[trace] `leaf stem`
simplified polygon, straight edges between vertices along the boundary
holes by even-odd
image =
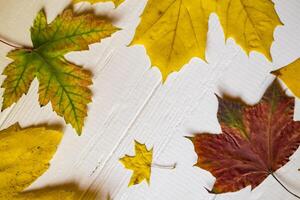
[[[175,169],[177,164],[178,163],[176,163],[172,165],[162,165],[154,163],[152,163],[151,167],[154,167],[162,169]]]
[[[6,45],[16,49],[26,49],[32,51],[33,49],[34,48],[19,45],[13,44],[12,43],[0,38],[0,42]]]
[[[11,43],[5,41],[1,39],[0,38],[0,42],[9,46],[17,49],[22,48],[19,46],[17,46],[13,44],[9,44]]]
[[[281,182],[275,175],[274,173],[270,173],[273,178],[288,192],[295,197],[299,199],[300,199],[300,196],[299,196],[292,192],[282,183]]]

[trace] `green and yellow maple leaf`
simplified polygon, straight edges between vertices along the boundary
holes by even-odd
[[[122,2],[123,4],[124,0],[73,0],[73,3],[86,2],[88,2],[92,4],[96,3],[105,2],[112,2],[117,6],[119,6]]]
[[[273,41],[273,32],[276,26],[281,24],[280,20],[275,11],[274,6],[271,0],[218,0],[220,1],[212,0],[148,0],[148,2],[133,40],[131,44],[140,44],[144,45],[151,60],[153,66],[158,67],[161,71],[163,80],[165,80],[169,74],[175,71],[179,71],[192,57],[198,57],[205,60],[205,53],[207,40],[208,22],[209,17],[212,12],[217,13],[225,33],[226,39],[232,37],[248,53],[253,50],[263,53],[267,58],[271,60],[270,47]]]
[[[300,98],[300,60],[298,57],[298,59],[286,66],[280,69],[273,72],[272,73],[282,80],[293,93],[293,94],[299,98]]]
[[[44,11],[40,11],[37,16],[31,29],[32,48],[27,48],[17,49],[10,52],[6,55],[14,61],[5,68],[3,75],[7,76],[2,85],[4,89],[2,110],[10,106],[19,100],[22,95],[27,93],[31,83],[36,76],[39,82],[39,100],[41,107],[51,102],[54,111],[59,115],[63,116],[66,122],[71,124],[80,135],[84,123],[84,119],[87,115],[87,104],[91,102],[91,92],[88,87],[92,84],[91,74],[87,71],[65,59],[64,55],[72,51],[87,50],[89,44],[97,42],[104,38],[119,30],[111,24],[108,19],[95,16],[91,13],[87,13],[76,15],[72,9],[67,9],[51,23],[47,25],[47,20]]]
[[[47,129],[44,127],[27,128],[23,129],[17,124],[7,129],[0,131],[0,170],[0,199],[5,200],[16,199],[16,196],[26,188],[40,176],[49,168],[49,162],[52,158],[62,137],[62,133],[60,131]]]

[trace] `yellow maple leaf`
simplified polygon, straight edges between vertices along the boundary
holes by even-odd
[[[290,64],[280,69],[273,72],[272,73],[282,80],[293,93],[299,98],[300,98],[300,59],[298,59],[296,60]]]
[[[282,24],[274,8],[274,3],[270,0],[220,0],[217,4],[217,13],[218,15],[225,34],[225,38],[229,38],[232,37],[248,54],[254,50],[264,54],[269,60],[273,60],[272,59],[270,52],[271,45],[274,40],[273,34],[274,30],[277,26]]]
[[[190,61],[191,58],[198,57],[205,60],[205,52],[207,40],[208,22],[209,17],[212,12],[216,12],[219,16],[226,38],[232,37],[248,53],[253,50],[263,53],[267,58],[271,59],[270,51],[270,47],[273,40],[273,32],[275,27],[281,23],[274,9],[274,4],[269,0],[208,0],[149,0],[141,18],[141,22],[137,29],[131,45],[140,44],[144,45],[151,60],[153,66],[158,67],[161,71],[163,80],[165,80],[169,74],[175,71],[179,71],[183,65]]]
[[[139,142],[135,141],[135,151],[136,155],[134,156],[125,155],[123,158],[120,158],[120,162],[128,169],[133,170],[133,173],[130,181],[128,186],[130,186],[135,185],[141,183],[145,178],[148,184],[150,184],[151,168],[152,162],[153,148],[149,150],[147,149],[145,144],[140,144]]]
[[[52,158],[62,137],[62,133],[60,131],[47,129],[44,127],[27,128],[23,129],[17,124],[7,129],[0,131],[0,152],[1,150],[0,159],[0,200],[14,199],[13,196],[17,195],[26,188],[49,168],[49,162]]]
[[[122,2],[123,4],[124,0],[73,0],[73,3],[86,2],[88,2],[92,4],[102,2],[112,2],[117,6],[119,6]]]
[[[179,71],[183,65],[187,63],[193,57],[199,57],[205,60],[205,52],[208,27],[208,19],[210,14],[215,8],[215,0],[206,1],[200,0],[163,0],[149,0],[142,16],[142,20],[136,31],[134,38],[131,44],[144,44],[153,66],[157,66],[161,71],[163,80],[165,80],[169,74],[175,71]]]

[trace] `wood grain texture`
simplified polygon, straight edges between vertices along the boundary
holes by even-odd
[[[210,16],[207,53],[207,63],[195,58],[179,72],[171,75],[163,86],[161,83],[161,77],[157,68],[150,69],[150,62],[143,46],[126,47],[132,39],[146,0],[127,0],[116,9],[110,4],[101,4],[93,6],[97,13],[103,12],[115,18],[115,24],[123,29],[112,37],[90,46],[90,51],[71,53],[66,56],[68,60],[84,66],[93,72],[93,102],[88,107],[89,111],[82,136],[78,137],[70,126],[66,126],[63,140],[49,170],[31,186],[36,188],[51,184],[59,184],[73,180],[78,182],[82,187],[99,191],[97,199],[109,195],[115,200],[131,199],[196,199],[211,200],[215,197],[207,193],[204,187],[211,188],[215,179],[206,171],[193,167],[197,157],[190,142],[183,137],[195,132],[207,131],[217,133],[220,129],[216,118],[217,100],[214,93],[221,94],[225,92],[235,96],[241,96],[245,102],[254,103],[258,101],[273,78],[269,72],[289,63],[300,56],[300,2],[296,0],[285,1],[275,0],[276,9],[285,26],[276,29],[274,44],[272,48],[273,64],[257,53],[251,53],[250,58],[231,40],[225,42],[221,27],[215,15]],[[0,35],[18,43],[30,44],[29,29],[36,13],[45,5],[50,22],[70,1],[54,0],[14,0],[8,1],[0,0]],[[18,121],[23,126],[42,123],[63,124],[63,120],[53,113],[50,106],[40,108],[38,104],[38,83],[35,79],[30,91],[14,106],[0,113],[0,129],[5,128]],[[126,153],[133,154],[132,144],[133,138],[154,148],[153,162],[160,164],[178,163],[177,168],[171,171],[153,168],[150,187],[145,183],[129,188],[127,186],[131,173],[123,168],[118,160]],[[294,200],[272,178],[268,178],[262,185],[250,193],[249,187],[237,193],[222,195],[215,199],[220,200],[235,200],[242,199],[249,200],[270,199],[279,200],[283,199]],[[300,154],[298,150],[287,165],[278,171],[278,176],[294,191],[300,191],[299,178]],[[10,49],[0,43],[0,71],[11,61],[4,56]],[[296,102],[296,118],[300,119],[299,102]],[[88,5],[78,5],[76,9],[85,9]],[[89,192],[84,198],[89,200]],[[5,77],[0,77],[2,82]]]

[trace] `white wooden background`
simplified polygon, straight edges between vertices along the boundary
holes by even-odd
[[[170,75],[165,84],[161,85],[161,76],[158,68],[152,68],[148,57],[143,46],[127,47],[133,36],[141,14],[147,0],[125,0],[127,1],[115,10],[112,3],[102,3],[92,6],[96,13],[105,13],[115,18],[115,24],[123,29],[101,43],[90,45],[90,51],[71,53],[66,56],[69,60],[85,67],[93,72],[93,101],[89,106],[89,110],[82,136],[78,137],[69,124],[64,130],[65,135],[48,171],[29,188],[34,188],[74,181],[83,188],[98,191],[97,199],[105,198],[109,194],[112,199],[120,200],[167,199],[211,200],[216,197],[207,193],[204,187],[211,188],[215,179],[210,173],[193,166],[197,158],[192,145],[184,136],[189,136],[196,132],[207,131],[218,134],[220,130],[216,115],[218,105],[214,93],[221,94],[225,92],[234,96],[239,96],[246,102],[252,104],[257,102],[274,77],[269,72],[288,64],[300,56],[300,0],[274,0],[277,12],[285,25],[277,28],[275,32],[275,41],[272,48],[273,63],[268,62],[262,55],[252,52],[249,58],[232,39],[224,43],[224,36],[216,15],[212,15],[209,22],[207,56],[208,64],[197,58],[192,59],[180,72]],[[29,29],[37,12],[45,6],[49,22],[71,2],[66,0],[0,0],[0,36],[20,44],[31,45]],[[20,101],[0,114],[0,125],[2,130],[18,121],[23,126],[45,123],[50,124],[64,124],[63,120],[53,112],[50,105],[40,108],[37,93],[38,83],[35,79],[28,94],[22,97]],[[154,146],[154,162],[160,164],[170,164],[177,163],[177,168],[173,170],[153,168],[150,187],[145,183],[128,188],[131,171],[126,170],[118,160],[125,154],[133,154],[134,138],[150,147]],[[216,200],[291,200],[295,199],[280,186],[273,178],[269,177],[257,188],[252,193],[249,187],[235,193],[219,195]],[[291,157],[291,161],[277,172],[280,179],[294,192],[300,194],[300,149]],[[11,61],[4,56],[12,49],[0,43],[0,72]],[[295,119],[300,119],[300,101],[297,101]],[[79,4],[76,9],[90,8],[90,4]],[[87,194],[83,199],[90,199]],[[5,76],[1,76],[1,83]]]

